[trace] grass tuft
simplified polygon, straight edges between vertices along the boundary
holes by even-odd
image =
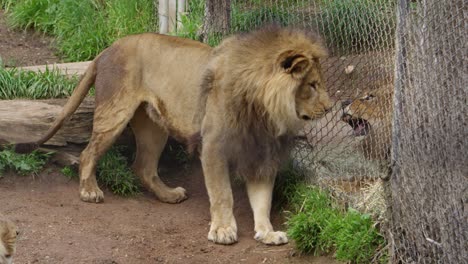
[[[31,153],[27,154],[20,154],[16,153],[12,147],[8,147],[0,151],[0,177],[4,171],[10,169],[21,175],[26,175],[35,174],[39,173],[47,162],[52,153],[46,153],[40,152],[36,150]]]
[[[294,186],[294,191],[290,193],[289,199],[289,203],[291,210],[287,224],[289,237],[295,240],[297,249],[301,252],[305,253],[322,254],[328,254],[334,252],[336,259],[353,263],[369,263],[373,261],[377,258],[383,261],[387,257],[382,252],[386,244],[385,240],[376,227],[373,220],[369,214],[363,214],[351,208],[344,213],[328,193],[316,187],[308,186],[303,183],[299,183]]]
[[[339,1],[321,1],[321,10],[317,19],[319,30],[327,42],[330,47],[334,47],[339,53],[346,53],[363,52],[375,50],[379,50],[383,48],[390,47],[394,44],[395,22],[395,1],[391,0],[383,0],[379,1],[373,0],[343,0]]]
[[[131,196],[136,195],[140,193],[140,184],[139,182],[130,168],[126,157],[121,154],[122,151],[125,151],[124,147],[120,146],[118,147],[114,147],[107,151],[107,152],[100,160],[97,167],[97,179],[99,183],[104,185],[107,187],[115,194],[123,196]]]
[[[61,74],[58,69],[51,69],[47,68],[44,72],[23,71],[15,68],[10,68],[8,69],[0,67],[0,100],[8,100],[21,98],[36,99],[61,98],[69,96],[75,87],[78,81],[78,77],[67,77]]]
[[[115,146],[108,150],[106,154],[99,160],[97,168],[96,178],[99,184],[108,188],[114,194],[122,196],[134,196],[141,193],[140,190],[140,183],[135,176],[129,166],[128,161],[124,154],[128,150],[123,146]],[[76,167],[66,166],[60,171],[69,179],[80,179]]]
[[[93,58],[117,39],[130,34],[156,31],[156,21],[154,17],[154,2],[150,0],[137,0],[133,1],[123,0],[109,0],[105,1],[95,0],[19,0],[15,1],[9,0],[3,0],[2,5],[7,12],[9,24],[14,27],[22,29],[32,28],[56,37],[56,42],[59,54],[69,61],[77,61],[88,60]]]
[[[288,12],[284,7],[280,7],[276,5],[272,5],[268,6],[261,2],[251,3],[251,6],[246,6],[246,3],[235,1],[231,4],[231,32],[246,32],[265,24],[274,23],[284,26],[292,24],[297,21],[297,16]],[[182,16],[181,23],[182,27],[175,34],[175,35],[196,40],[200,40],[200,34],[202,30],[205,4],[205,0],[192,0],[188,2],[188,12]],[[224,37],[218,34],[211,34],[207,39],[207,44],[214,46],[218,45]]]
[[[67,178],[71,180],[72,179],[79,179],[79,176],[77,170],[70,166],[66,166],[62,168],[61,173],[67,177]]]

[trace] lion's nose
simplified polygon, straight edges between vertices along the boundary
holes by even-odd
[[[341,107],[344,109],[345,108],[352,103],[352,100],[350,99],[346,99],[348,100],[345,100],[341,102]]]

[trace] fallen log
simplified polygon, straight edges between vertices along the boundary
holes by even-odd
[[[61,111],[67,99],[50,99],[46,100],[0,100],[0,145],[4,145],[10,143],[19,143],[36,141],[45,134]],[[56,152],[52,160],[62,165],[76,165],[79,161],[79,154],[89,140],[92,130],[92,125],[94,109],[94,98],[86,98],[77,110],[55,135],[40,148],[39,151],[48,152]],[[131,129],[127,128],[118,139],[116,144],[123,144],[133,146],[134,141]]]
[[[44,135],[60,112],[67,99],[51,99],[47,100],[4,100],[0,101],[0,140],[15,143],[36,141]],[[58,132],[58,133],[47,142],[47,145],[61,146],[65,146],[69,143],[81,144],[88,142],[92,129],[92,123],[94,108],[94,99],[86,98],[77,110]]]
[[[29,66],[22,67],[18,67],[18,69],[37,72],[43,72],[47,70],[45,69],[57,69],[65,75],[69,76],[76,75],[80,75],[84,74],[85,71],[91,62],[92,61],[86,61],[84,62],[62,63],[57,63],[45,65]]]

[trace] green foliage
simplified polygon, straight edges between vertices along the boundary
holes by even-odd
[[[113,147],[99,160],[97,168],[96,178],[99,184],[108,188],[115,194],[123,196],[133,196],[140,193],[140,184],[129,167],[127,159],[124,155],[124,152],[126,155],[127,149],[123,146],[119,146],[117,147]],[[79,179],[79,175],[75,167],[66,166],[61,171],[68,179]]]
[[[79,178],[78,174],[76,170],[70,166],[64,166],[66,167],[62,168],[61,173],[67,177],[69,179],[77,179]]]
[[[19,0],[15,2],[6,2],[9,21],[12,26],[20,28],[32,28],[56,36],[59,53],[68,60],[75,61],[92,59],[104,49],[117,39],[130,34],[155,31],[156,22],[153,15],[154,9],[152,0],[138,0],[134,1],[120,0],[109,0],[105,1],[95,0]]]
[[[292,160],[289,160],[280,170],[277,176],[275,183],[273,194],[274,206],[279,208],[286,205],[294,196],[296,191],[295,187],[301,182],[305,180],[305,175],[301,172],[295,169],[294,165]]]
[[[165,162],[174,163],[178,165],[181,165],[186,166],[190,160],[190,156],[187,152],[183,144],[170,140],[169,140],[165,147],[165,148],[161,156],[162,161]]]
[[[205,0],[189,0],[186,14],[183,14],[181,18],[181,25],[182,25],[181,29],[178,29],[176,35],[182,37],[197,40],[199,39],[199,33],[202,31],[204,12]]]
[[[301,252],[318,254],[334,252],[337,259],[343,261],[349,261],[352,263],[370,263],[376,255],[385,245],[385,241],[373,224],[371,217],[367,214],[361,214],[355,210],[351,209],[344,213],[340,210],[327,193],[316,187],[307,186],[303,184],[297,184],[295,190],[289,200],[292,210],[292,212],[287,223],[288,227],[288,235],[296,241],[296,246]],[[382,260],[386,256],[381,256]]]
[[[326,193],[315,187],[309,187],[304,184],[296,185],[296,189],[289,202],[291,206],[293,214],[288,221],[288,235],[296,241],[296,246],[301,252],[308,253],[314,252],[321,245],[320,234],[324,228],[325,229],[330,221],[334,221],[339,215],[339,211],[333,207],[330,197]]]
[[[297,20],[297,16],[295,16],[288,12],[287,10],[276,5],[271,6],[259,5],[260,6],[250,9],[242,9],[235,5],[232,10],[231,29],[236,32],[245,32],[253,29],[265,24],[274,23],[283,26],[290,24]]]
[[[320,5],[321,7],[317,21],[320,32],[330,46],[343,53],[368,51],[377,50],[387,47],[391,47],[395,41],[393,41],[395,30],[395,14],[394,10],[395,6],[393,0],[384,1],[368,0],[342,0],[340,1],[322,1]]]
[[[34,151],[28,154],[16,154],[12,147],[8,147],[0,151],[0,176],[5,170],[10,169],[21,175],[36,174],[43,169],[43,167],[47,162],[52,153],[43,153],[38,151]]]
[[[126,157],[121,154],[121,151],[124,151],[123,147],[113,147],[101,158],[98,164],[97,169],[97,178],[98,182],[106,186],[114,193],[118,195],[127,196],[135,195],[141,193],[139,188],[140,184],[137,180],[135,176],[129,167]]]
[[[384,238],[380,235],[377,229],[373,226],[373,222],[369,214],[362,214],[350,208],[342,217],[333,219],[322,231],[320,235],[320,240],[324,249],[328,249],[334,247],[336,250],[335,255],[338,260],[347,261],[352,261],[355,263],[370,263],[377,251],[382,248],[385,242]]]
[[[4,100],[22,98],[36,99],[53,98],[60,98],[69,96],[75,87],[78,81],[78,77],[67,77],[60,73],[60,71],[56,69],[47,69],[43,72],[22,71],[15,68],[10,68],[8,69],[0,67],[0,99]]]
[[[235,1],[231,5],[231,32],[245,32],[256,28],[259,26],[270,23],[275,23],[283,26],[294,23],[294,21],[297,21],[297,16],[291,14],[283,7],[278,7],[277,5],[267,6],[260,1],[251,2],[252,6],[246,7],[244,3]],[[183,15],[181,20],[182,28],[175,33],[179,36],[196,40],[199,40],[203,25],[204,10],[205,4],[205,0],[192,0],[188,2],[188,10],[187,14]],[[207,39],[207,44],[214,46],[218,45],[224,36],[217,34],[211,34]]]

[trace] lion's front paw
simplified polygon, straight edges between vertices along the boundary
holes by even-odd
[[[162,202],[171,203],[179,203],[187,199],[186,191],[184,188],[180,187],[177,187],[169,191],[158,197]]]
[[[87,202],[91,202],[100,203],[104,201],[104,195],[102,191],[97,187],[93,187],[95,188],[81,188],[80,192],[80,196],[81,200]]]
[[[288,239],[286,233],[284,232],[279,231],[261,232],[261,231],[256,233],[254,238],[258,241],[268,245],[280,245],[288,243]]]
[[[226,227],[221,227],[213,228],[213,225],[209,232],[208,236],[208,240],[218,244],[223,244],[227,245],[232,244],[237,242],[237,229],[234,225],[234,227],[230,226]]]

